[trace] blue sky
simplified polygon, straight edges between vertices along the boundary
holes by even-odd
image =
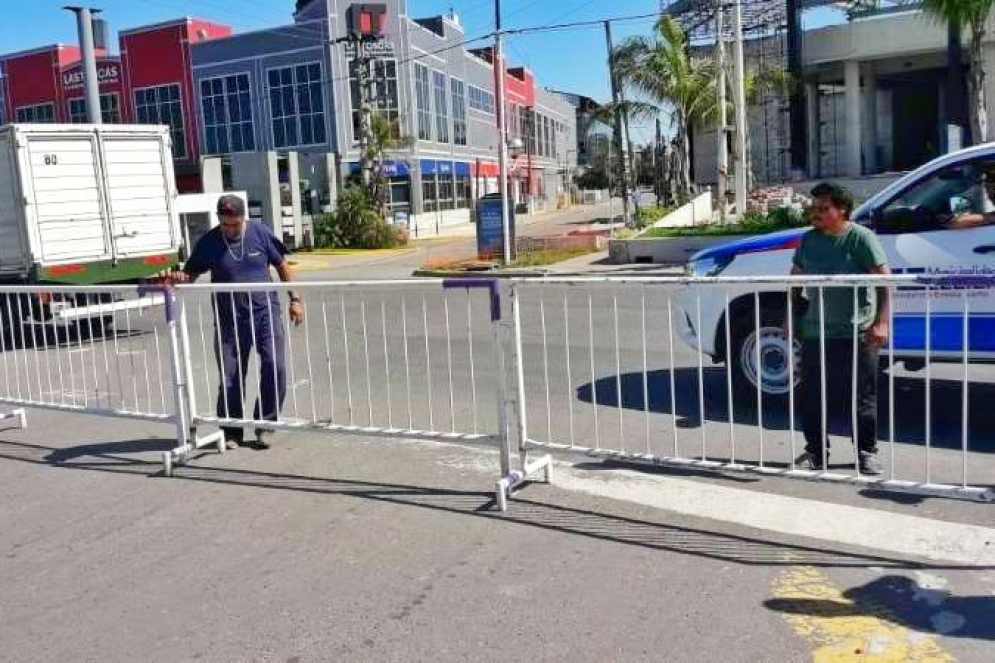
[[[609,95],[604,27],[597,25],[567,31],[515,36],[508,40],[508,58],[535,71],[540,84],[547,87],[578,92],[605,101]],[[113,33],[120,29],[189,15],[231,24],[237,32],[290,23],[294,0],[91,0],[91,6],[102,8]],[[649,14],[659,10],[659,0],[502,0],[503,23],[509,28],[601,19],[610,17]],[[12,4],[0,26],[0,53],[7,53],[57,42],[77,43],[74,17],[62,8],[66,0],[3,0]],[[409,14],[413,16],[437,15],[453,8],[461,18],[468,38],[484,35],[494,28],[493,0],[408,0]],[[649,33],[653,19],[618,22],[613,28],[616,44],[629,35]],[[838,19],[839,15],[830,11],[807,17],[806,24],[820,24]],[[644,143],[644,135],[635,139]]]

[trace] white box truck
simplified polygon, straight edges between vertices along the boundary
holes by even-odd
[[[0,128],[0,285],[52,284],[53,295],[22,296],[0,293],[0,318],[6,331],[19,331],[24,322],[50,320],[53,315],[66,320],[97,315],[91,300],[58,296],[57,286],[134,283],[177,264],[182,239],[175,207],[176,190],[169,132],[166,126],[108,125],[9,124]]]

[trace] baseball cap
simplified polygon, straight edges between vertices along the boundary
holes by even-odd
[[[219,198],[217,205],[217,212],[219,216],[244,216],[245,212],[245,205],[240,197],[233,195],[224,195]]]

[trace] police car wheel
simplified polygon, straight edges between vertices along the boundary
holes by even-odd
[[[784,311],[770,306],[760,310],[760,328],[757,334],[754,310],[746,311],[734,318],[731,331],[732,351],[729,356],[735,399],[737,403],[753,406],[757,403],[757,357],[759,352],[760,364],[760,378],[762,397],[765,402],[787,402],[793,373],[795,388],[800,383],[800,345],[797,340],[790,344],[783,330]],[[793,360],[794,368],[790,367]]]

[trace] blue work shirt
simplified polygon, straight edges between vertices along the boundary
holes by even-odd
[[[210,271],[212,283],[272,283],[270,269],[283,263],[288,252],[284,244],[262,222],[246,221],[243,236],[233,240],[226,238],[220,226],[213,228],[197,242],[188,261],[184,264],[184,270],[192,279]],[[216,297],[218,321],[224,327],[231,328],[235,320],[242,319],[250,313],[249,293],[218,293]],[[251,293],[251,312],[256,326],[269,328],[270,316],[280,316],[278,292],[268,293]]]

